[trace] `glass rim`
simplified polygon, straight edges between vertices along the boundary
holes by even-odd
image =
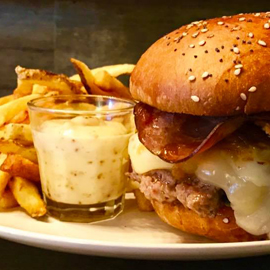
[[[42,112],[50,113],[69,114],[80,115],[84,114],[85,115],[108,114],[115,114],[119,113],[128,112],[132,110],[136,104],[136,102],[132,100],[110,96],[100,95],[89,95],[77,94],[79,95],[73,94],[75,95],[61,95],[44,97],[39,97],[34,99],[27,102],[27,105],[30,110]],[[127,104],[128,106],[123,108],[115,109],[108,109],[100,111],[82,110],[60,109],[51,108],[39,106],[36,103],[40,101],[45,100],[44,101],[52,99],[54,100],[58,99],[62,99],[60,98],[65,99],[72,98],[76,99],[85,98],[92,98],[95,100],[112,100],[116,102],[121,102]]]

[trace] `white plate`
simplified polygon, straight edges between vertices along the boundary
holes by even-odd
[[[50,218],[40,221],[31,218],[19,209],[9,212],[0,213],[0,237],[9,240],[29,245],[48,249],[90,255],[96,255],[112,257],[147,259],[179,259],[183,260],[194,259],[208,259],[240,257],[266,254],[270,254],[270,241],[238,243],[210,243],[208,239],[187,234],[173,228],[165,224],[153,213],[146,213],[138,211],[133,199],[127,199],[124,213],[113,220],[94,224],[80,224],[60,222],[54,219]]]

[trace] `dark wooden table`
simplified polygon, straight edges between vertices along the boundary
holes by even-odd
[[[45,269],[56,270],[69,270],[74,269],[82,270],[87,269],[96,270],[125,270],[123,269],[134,270],[154,269],[159,270],[189,270],[193,269],[222,270],[238,270],[243,269],[266,270],[270,270],[270,255],[258,257],[227,260],[205,261],[154,261],[132,260],[98,257],[87,256],[71,254],[45,250],[26,246],[10,242],[4,240],[0,240],[0,269],[3,270],[41,270]]]

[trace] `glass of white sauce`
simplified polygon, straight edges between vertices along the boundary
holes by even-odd
[[[42,190],[49,214],[63,221],[80,222],[92,222],[112,218],[122,212],[124,205],[126,182],[125,174],[129,168],[129,162],[127,149],[130,136],[134,134],[135,128],[133,117],[134,102],[128,100],[110,97],[90,95],[71,95],[67,96],[59,96],[38,98],[28,103],[34,143],[38,157],[41,179]]]

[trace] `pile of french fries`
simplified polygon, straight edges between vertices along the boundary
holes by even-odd
[[[20,206],[32,217],[40,217],[46,214],[46,207],[41,195],[40,177],[37,156],[33,143],[27,106],[27,102],[35,98],[43,96],[50,96],[64,94],[76,95],[77,94],[91,94],[112,96],[126,98],[131,98],[128,88],[117,79],[118,76],[125,74],[130,74],[134,68],[134,65],[128,64],[124,64],[100,67],[92,70],[85,64],[78,60],[72,58],[71,61],[78,73],[71,77],[61,74],[55,74],[47,71],[35,69],[28,69],[18,66],[15,70],[17,74],[17,87],[11,95],[0,98],[0,210],[5,210]]]

